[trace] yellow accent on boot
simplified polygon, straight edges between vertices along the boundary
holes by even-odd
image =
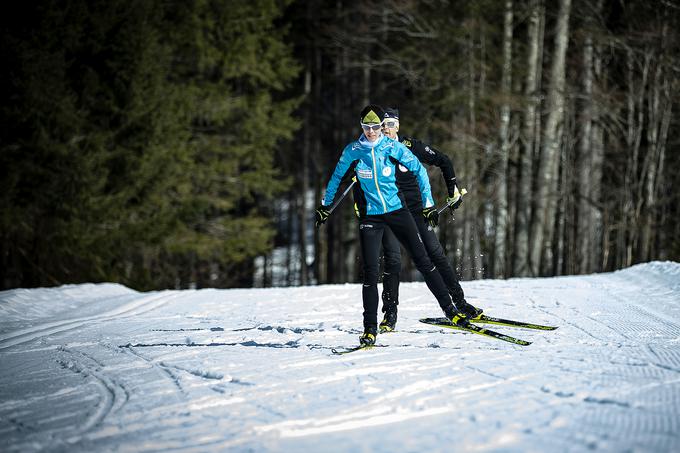
[[[389,324],[386,320],[384,320],[380,323],[379,328],[381,333],[392,332],[394,331],[394,328],[391,326]]]
[[[360,338],[360,343],[363,345],[371,345],[375,344],[376,336],[370,333],[364,333]]]
[[[461,313],[457,313],[451,320],[452,324],[462,326],[469,324],[468,317]],[[466,321],[464,322],[459,324],[459,321]]]

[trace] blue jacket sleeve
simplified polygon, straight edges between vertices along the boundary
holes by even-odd
[[[407,168],[415,175],[416,175],[421,194],[423,206],[426,208],[434,206],[434,201],[432,196],[428,173],[426,169],[409,149],[401,143],[395,141],[395,150],[393,156],[396,159]]]
[[[348,145],[344,150],[327,185],[326,192],[322,202],[323,206],[329,206],[332,204],[338,188],[341,182],[351,165],[354,159],[353,158],[351,150],[351,145]]]

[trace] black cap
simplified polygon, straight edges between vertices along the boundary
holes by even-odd
[[[360,123],[365,124],[380,124],[383,122],[385,114],[384,110],[379,106],[374,104],[370,104],[363,108],[361,112],[360,117]]]
[[[385,111],[384,117],[385,119],[390,118],[394,119],[399,120],[399,110],[396,108],[386,108]]]

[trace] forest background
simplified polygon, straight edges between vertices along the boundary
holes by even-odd
[[[313,213],[343,147],[360,134],[358,111],[370,102],[401,109],[401,133],[424,140],[452,158],[460,186],[470,191],[459,210],[444,214],[437,234],[463,279],[590,273],[617,269],[652,259],[680,261],[680,121],[680,3],[673,0],[563,0],[395,1],[207,0],[181,1],[141,0],[41,0],[3,4],[0,21],[2,59],[0,121],[0,289],[103,281],[118,282],[137,289],[268,286],[361,281],[357,229],[350,196],[319,231],[313,227]],[[436,199],[442,204],[446,195],[439,169],[429,169]],[[412,264],[404,259],[402,279],[414,279]]]

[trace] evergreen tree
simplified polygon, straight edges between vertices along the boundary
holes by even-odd
[[[284,185],[274,167],[272,154],[279,141],[288,138],[295,124],[289,115],[296,102],[283,99],[281,92],[298,71],[283,40],[285,30],[274,24],[282,5],[276,2],[187,2],[136,1],[116,2],[73,0],[32,2],[3,12],[1,28],[3,60],[8,70],[2,74],[0,173],[0,255],[2,259],[1,287],[30,286],[87,281],[118,281],[140,289],[184,285],[189,283],[231,285],[239,280],[230,272],[270,246],[271,229],[262,210],[271,196]]]

